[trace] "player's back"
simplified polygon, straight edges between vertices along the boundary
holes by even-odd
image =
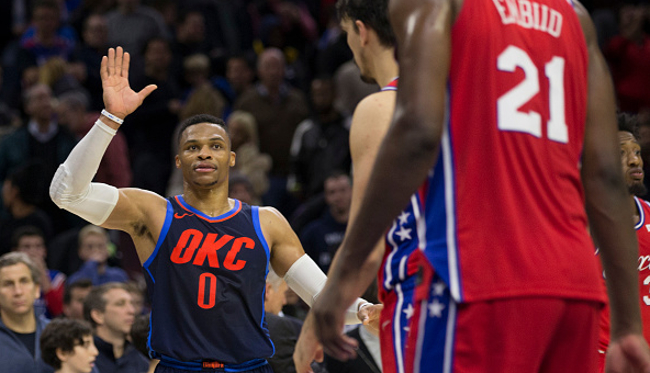
[[[580,24],[569,0],[465,0],[452,28],[452,47],[448,92],[448,111],[438,165],[421,191],[426,194],[428,256],[439,274],[448,281],[453,297],[466,301],[516,296],[539,295],[601,300],[592,244],[588,235],[579,167],[585,127],[587,91],[587,52]]]

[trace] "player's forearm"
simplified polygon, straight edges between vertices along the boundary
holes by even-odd
[[[622,182],[612,180],[611,182],[586,182],[585,187],[587,195],[587,211],[590,219],[590,228],[595,239],[598,243],[606,276],[608,293],[610,301],[612,327],[611,328],[612,339],[628,333],[641,333],[641,322],[638,298],[639,293],[637,267],[638,252],[636,236],[633,230],[632,213],[629,203],[629,197]],[[600,196],[592,199],[593,195]]]

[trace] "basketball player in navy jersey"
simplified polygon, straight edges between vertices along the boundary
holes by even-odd
[[[149,345],[153,356],[161,360],[156,372],[216,371],[241,372],[272,372],[266,360],[274,353],[264,318],[264,300],[265,278],[270,265],[306,303],[311,305],[327,279],[318,267],[304,252],[298,239],[283,216],[275,208],[250,206],[228,197],[229,168],[235,165],[235,157],[224,122],[220,119],[206,115],[193,116],[181,124],[176,166],[181,169],[184,180],[184,194],[166,199],[149,191],[132,188],[118,189],[109,185],[91,182],[106,148],[125,117],[139,107],[143,101],[156,87],[151,85],[136,93],[129,87],[128,76],[130,56],[119,47],[109,49],[108,56],[103,57],[101,67],[105,109],[93,128],[77,145],[58,170],[51,184],[50,196],[57,205],[97,225],[111,229],[120,229],[130,234],[145,272],[152,309]],[[351,308],[349,323],[359,323],[358,311],[365,302],[361,299]],[[369,307],[364,307],[359,315],[363,314]]]
[[[340,334],[344,310],[371,280],[368,272],[357,270],[373,251],[374,240],[380,237],[416,190],[423,191],[423,182],[441,182],[441,193],[424,206],[443,213],[422,223],[427,235],[441,234],[442,241],[425,243],[443,246],[437,258],[424,251],[430,263],[449,261],[435,268],[435,275],[445,276],[439,290],[424,262],[420,283],[428,284],[418,299],[428,306],[411,326],[421,328],[404,371],[409,372],[594,372],[596,367],[597,316],[604,299],[597,294],[598,271],[592,258],[593,248],[586,235],[587,220],[602,250],[612,310],[612,338],[607,358],[607,372],[650,372],[650,350],[643,338],[638,300],[636,239],[628,221],[632,215],[622,177],[616,133],[613,90],[605,62],[598,48],[594,27],[584,7],[573,0],[426,0],[391,0],[390,17],[397,37],[400,83],[393,122],[381,146],[359,211],[349,228],[330,272],[330,279],[313,309],[317,333],[327,352],[342,359],[354,356],[354,343]],[[564,236],[572,238],[537,251],[529,236],[551,240]],[[557,260],[540,262],[524,260],[553,253]],[[541,296],[540,289],[560,280],[562,286],[546,289],[551,296]],[[479,203],[469,204],[488,188],[495,190]],[[539,214],[543,219],[511,219],[524,214]],[[549,182],[539,172],[558,182],[541,191],[539,186]],[[534,287],[526,279],[538,280],[541,273],[548,282],[537,281]],[[581,256],[582,262],[566,260],[571,256]],[[465,182],[482,174],[473,186]],[[457,146],[476,140],[475,146]],[[523,236],[504,233],[527,231]],[[436,320],[445,320],[433,329]],[[527,225],[534,220],[534,230]]]

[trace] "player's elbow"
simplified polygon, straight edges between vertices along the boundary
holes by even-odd
[[[403,137],[402,143],[409,144],[408,148],[413,157],[433,156],[437,154],[441,138],[444,118],[444,114],[429,110],[420,110],[413,108],[414,109],[396,110],[394,127],[398,135]]]

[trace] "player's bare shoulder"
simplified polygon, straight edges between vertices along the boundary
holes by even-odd
[[[291,231],[291,228],[287,220],[281,212],[274,207],[268,206],[259,206],[259,216],[260,226],[264,235],[267,239],[270,246],[272,246],[274,241],[276,241],[282,237],[287,233],[287,230]]]
[[[362,150],[358,148],[375,147],[382,140],[390,125],[395,107],[396,91],[393,90],[389,91],[381,91],[370,95],[364,98],[357,106],[354,113],[350,130],[350,144],[354,162],[355,154]]]

